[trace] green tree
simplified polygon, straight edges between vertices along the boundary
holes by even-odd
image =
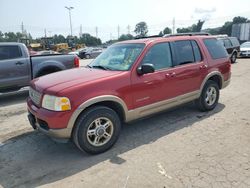
[[[239,17],[234,17],[233,20],[233,24],[242,23],[246,23],[250,21],[247,19],[248,18],[237,16]]]
[[[229,37],[231,34],[233,22],[229,21],[227,22],[225,22],[223,26],[220,28],[219,33],[220,34],[227,34]]]
[[[191,27],[186,27],[188,28],[177,28],[177,33],[187,33],[192,32]]]
[[[186,28],[177,28],[177,33],[181,33],[196,32],[200,32],[205,21],[198,20],[197,24],[193,24],[193,25]]]
[[[118,40],[121,41],[130,40],[134,39],[133,35],[129,34],[122,34],[119,38]]]
[[[171,34],[172,32],[172,31],[169,27],[165,27],[163,31],[160,31],[159,36],[162,36],[167,34]]]
[[[143,37],[147,36],[148,31],[148,27],[146,23],[147,22],[140,22],[136,24],[134,32],[137,34],[136,37]]]
[[[232,28],[233,24],[247,23],[250,22],[247,18],[238,16],[239,17],[234,17],[232,21],[228,21],[224,23],[224,25],[220,28],[219,33],[220,34],[226,34],[230,36],[232,31]]]
[[[3,39],[4,35],[2,32],[2,31],[0,31],[0,42],[4,42],[4,37]]]
[[[97,46],[102,44],[102,41],[98,38],[94,37],[87,33],[84,33],[80,39],[79,40],[80,43],[83,43],[88,46]]]
[[[62,35],[61,34],[57,35],[55,34],[53,37],[54,43],[56,44],[61,43],[65,43],[66,41],[65,37]]]
[[[163,34],[171,34],[172,32],[172,30],[168,27],[167,27],[163,30]]]

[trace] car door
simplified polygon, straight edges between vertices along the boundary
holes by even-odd
[[[176,41],[170,44],[174,53],[174,67],[171,71],[173,75],[175,78],[176,89],[176,93],[178,96],[186,94],[192,94],[192,92],[195,92],[199,90],[202,82],[206,74],[207,70],[207,63],[205,62],[200,49],[196,41],[194,40],[179,40],[181,41]]]
[[[15,45],[8,45],[4,46],[0,46],[0,89],[6,89],[16,87],[20,87],[24,86],[28,84],[30,79],[30,69],[28,61],[28,58],[23,56],[22,52],[19,46]]]
[[[175,81],[175,77],[171,76],[172,61],[172,57],[169,42],[165,42],[156,44],[149,49],[146,53],[144,57],[139,66],[143,64],[147,64],[148,63],[153,65],[155,69],[155,72],[142,75],[138,75],[135,71],[131,79],[132,84],[133,98],[134,108],[145,107],[145,106],[169,99],[174,97],[176,92]]]

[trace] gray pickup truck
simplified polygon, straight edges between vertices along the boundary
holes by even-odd
[[[65,55],[57,54],[59,55],[34,56],[30,56],[27,48],[24,44],[20,43],[13,43],[7,42],[9,43],[0,43],[0,93],[14,91],[18,90],[23,87],[28,86],[30,81],[34,78],[42,76],[51,73],[59,71],[76,67],[79,67],[79,58],[75,55]]]

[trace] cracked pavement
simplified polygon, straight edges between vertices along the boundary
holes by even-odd
[[[219,103],[215,110],[210,112],[199,112],[192,103],[153,116],[124,126],[119,140],[112,149],[100,155],[92,156],[81,152],[71,143],[63,144],[57,143],[40,133],[32,131],[27,119],[25,100],[28,94],[25,90],[15,93],[0,95],[0,187],[100,187],[158,187],[162,188],[166,187],[201,187],[226,188],[234,187],[241,188],[250,187],[250,59],[239,59],[237,63],[232,65],[232,77],[231,84],[221,92]]]

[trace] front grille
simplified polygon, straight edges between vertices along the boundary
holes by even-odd
[[[32,101],[37,105],[39,105],[41,100],[42,94],[30,87],[29,91],[29,95]]]

